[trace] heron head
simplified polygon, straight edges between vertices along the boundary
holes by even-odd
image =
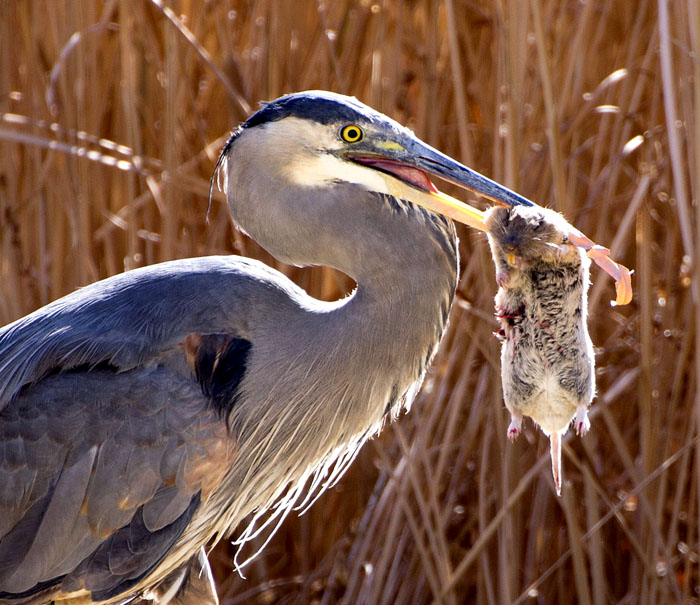
[[[319,235],[311,218],[314,212],[328,204],[358,190],[389,195],[424,207],[431,211],[483,230],[483,212],[440,192],[431,181],[431,177],[438,177],[504,205],[533,205],[530,201],[461,164],[423,142],[402,125],[351,97],[323,91],[308,91],[284,96],[264,105],[235,131],[221,155],[224,178],[230,179],[227,190],[231,212],[235,222],[265,246],[265,234],[252,232],[250,227],[277,214],[286,224],[294,220],[290,212],[305,219],[294,226],[297,234],[309,225],[308,238]],[[285,234],[275,233],[275,245],[279,248]]]

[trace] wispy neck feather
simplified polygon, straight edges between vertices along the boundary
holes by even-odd
[[[359,280],[357,290],[341,304],[326,305],[307,298],[290,314],[287,307],[277,317],[274,309],[269,309],[270,333],[255,334],[250,368],[241,386],[241,399],[231,413],[232,430],[238,437],[238,456],[223,487],[208,508],[212,516],[219,510],[226,510],[220,537],[231,531],[243,517],[257,511],[236,541],[242,546],[262,532],[269,537],[292,508],[304,508],[339,479],[366,440],[379,430],[387,416],[395,416],[412,401],[445,328],[457,278],[456,237],[451,223],[404,202],[382,199],[386,212],[401,217],[398,222],[419,222],[421,229],[408,229],[402,241],[405,254],[375,250],[376,255],[382,254],[382,279]],[[387,238],[385,248],[397,242]]]

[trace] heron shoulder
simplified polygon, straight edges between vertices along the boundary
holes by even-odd
[[[235,334],[246,339],[256,313],[264,314],[268,305],[279,305],[285,308],[313,307],[316,303],[282,274],[256,261],[238,257],[204,257],[163,263],[117,275],[82,288],[0,329],[0,410],[13,399],[24,385],[34,383],[50,372],[107,363],[119,371],[131,369],[179,345],[189,334]]]

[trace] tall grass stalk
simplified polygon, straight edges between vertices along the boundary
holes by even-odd
[[[633,10],[619,1],[497,0],[221,0],[79,0],[9,1],[3,3],[0,19],[0,321],[4,324],[88,282],[139,266],[173,258],[234,253],[259,258],[284,272],[315,296],[336,300],[354,287],[346,277],[326,268],[300,269],[282,265],[230,225],[223,195],[216,193],[207,223],[207,189],[215,159],[229,132],[261,101],[295,90],[325,88],[354,95],[413,128],[426,141],[541,203],[564,211],[570,220],[635,270],[635,300],[627,307],[609,307],[614,291],[610,278],[593,268],[589,325],[596,348],[598,395],[592,410],[593,429],[583,440],[571,435],[566,442],[562,499],[553,493],[546,438],[529,422],[515,446],[505,440],[507,420],[499,385],[499,345],[492,335],[493,270],[484,237],[461,228],[462,273],[447,335],[412,412],[363,449],[349,473],[303,517],[292,516],[242,578],[232,571],[232,547],[222,542],[211,555],[223,603],[608,603],[697,602],[700,517],[700,332],[698,328],[698,268],[700,264],[700,9],[697,1],[639,0]]]

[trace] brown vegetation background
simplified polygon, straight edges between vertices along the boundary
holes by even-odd
[[[206,224],[208,180],[225,137],[260,101],[302,89],[321,88],[351,94],[411,127],[424,140],[533,199],[563,211],[571,221],[634,270],[635,301],[627,307],[612,308],[613,280],[593,267],[589,325],[597,350],[598,395],[592,410],[592,431],[584,438],[570,437],[565,448],[563,496],[554,495],[546,439],[530,422],[515,446],[506,442],[507,413],[502,402],[492,306],[495,283],[484,236],[461,230],[462,279],[448,334],[412,412],[367,445],[345,478],[300,518],[294,513],[242,578],[232,570],[233,546],[221,543],[211,555],[223,603],[644,603],[697,602],[700,495],[698,309],[700,154],[700,5],[694,0],[220,0],[94,0],[0,0],[0,323],[5,323],[89,282],[141,265],[197,255],[235,253],[258,257],[281,269],[316,296],[334,299],[353,286],[332,271],[285,268],[231,227],[221,195],[215,195],[210,223]]]

